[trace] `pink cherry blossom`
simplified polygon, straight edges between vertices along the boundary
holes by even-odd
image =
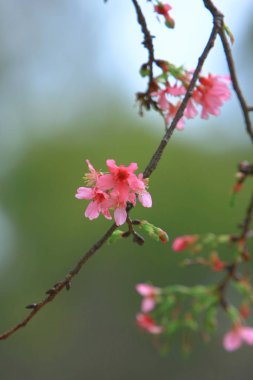
[[[118,226],[125,223],[127,216],[126,208],[128,202],[135,206],[136,202],[136,195],[144,207],[152,207],[152,200],[151,196],[147,190],[148,184],[148,179],[144,179],[141,173],[138,176],[134,173],[138,167],[136,163],[132,163],[127,167],[123,165],[117,166],[114,160],[111,159],[106,161],[109,172],[105,174],[101,172],[96,171],[88,160],[86,162],[90,171],[84,178],[86,182],[90,187],[81,187],[77,189],[76,198],[91,200],[85,212],[85,216],[92,220],[97,218],[102,213],[107,219],[111,219],[110,210],[114,210],[114,217],[115,221]]]
[[[143,283],[141,283],[136,285],[136,290],[143,298],[141,307],[141,311],[144,313],[151,312],[149,311],[153,310],[156,304],[156,301],[157,297],[161,292],[160,288],[155,287],[151,285]]]
[[[138,326],[150,333],[153,334],[161,334],[163,331],[164,330],[162,326],[157,325],[153,319],[149,315],[140,313],[136,316],[136,321]]]
[[[251,327],[244,326],[240,325],[235,325],[232,330],[225,334],[223,341],[223,347],[228,351],[234,351],[240,348],[243,343],[253,346],[253,328]]]
[[[188,249],[188,248],[198,240],[198,236],[196,235],[186,235],[178,237],[173,241],[172,248],[175,252],[177,252]]]
[[[230,91],[228,86],[231,81],[228,76],[222,76],[209,74],[208,77],[200,77],[199,82],[201,83],[197,87],[193,93],[193,98],[195,102],[202,106],[201,117],[202,118],[207,120],[210,114],[217,116],[220,112],[220,108],[226,100],[230,99]]]
[[[157,101],[159,108],[163,111],[164,111],[168,110],[169,104],[166,94],[167,94],[167,88],[160,90],[151,93],[152,98],[153,97],[157,97]]]
[[[194,118],[197,114],[198,113],[196,108],[192,99],[189,99],[187,103],[187,105],[184,112],[184,116],[189,119],[192,118]]]
[[[108,190],[112,190],[114,194],[118,194],[119,202],[124,203],[128,201],[130,189],[131,191],[135,187],[137,178],[134,172],[138,167],[136,163],[131,163],[127,168],[123,165],[117,166],[114,160],[111,159],[106,161],[107,166],[109,170],[110,174],[105,174],[99,178],[98,183],[98,187],[103,190],[107,191]]]
[[[117,198],[118,202],[121,207],[125,206],[126,208],[126,203],[129,202],[135,204],[135,193],[139,196],[139,200],[140,200],[144,207],[151,207],[152,203],[150,194],[146,191],[147,182],[141,174],[137,177],[134,173],[138,167],[136,163],[131,163],[127,168],[123,165],[117,166],[114,160],[108,160],[106,161],[110,174],[105,174],[98,179],[98,187],[103,190],[106,191],[110,190],[113,198]]]
[[[169,125],[171,121],[172,121],[176,114],[181,103],[180,101],[175,105],[170,102],[169,103],[169,107],[167,115],[165,117],[166,124]],[[180,130],[184,129],[185,121],[184,117],[181,117],[178,122],[176,127],[179,131]]]
[[[109,195],[96,187],[95,188],[79,187],[75,196],[78,199],[90,199],[92,200],[87,207],[85,212],[85,216],[91,220],[96,219],[100,214],[101,213],[108,219],[112,219],[112,218],[109,212],[108,208],[110,204],[108,201],[109,197]]]
[[[168,81],[166,87],[166,92],[171,95],[176,96],[174,97],[185,95],[186,91],[186,90],[185,86],[181,85],[175,84],[172,86],[171,86]]]

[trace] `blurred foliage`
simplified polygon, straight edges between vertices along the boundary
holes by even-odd
[[[170,244],[160,244],[146,236],[144,246],[140,247],[129,240],[120,241],[102,248],[92,259],[75,280],[70,291],[62,294],[36,317],[31,324],[1,345],[1,371],[3,379],[108,379],[167,378],[172,376],[174,380],[198,378],[204,369],[207,379],[249,379],[251,369],[246,366],[249,355],[247,350],[239,352],[235,363],[222,349],[220,336],[206,347],[199,341],[194,343],[194,352],[189,362],[185,362],[175,346],[170,355],[164,360],[150,342],[150,338],[139,332],[134,321],[140,301],[134,289],[135,283],[149,281],[158,286],[172,285],[173,283],[198,284],[213,281],[203,268],[179,268],[179,254],[173,253]],[[26,315],[25,305],[40,300],[46,290],[63,277],[90,245],[101,236],[110,223],[101,217],[92,222],[83,217],[87,202],[74,199],[76,188],[82,185],[82,176],[87,169],[84,161],[87,157],[96,168],[105,169],[105,160],[112,157],[119,163],[137,162],[142,172],[159,142],[159,137],[125,116],[109,117],[103,121],[104,129],[98,129],[90,120],[89,130],[72,127],[68,130],[48,139],[34,140],[30,139],[18,164],[6,175],[1,196],[2,204],[14,227],[15,233],[11,260],[2,260],[1,279],[1,330],[7,328]],[[237,164],[241,159],[250,159],[250,151],[241,148],[235,151],[205,153],[205,149],[180,143],[180,132],[176,132],[157,169],[150,179],[150,189],[154,205],[152,209],[137,207],[132,212],[133,217],[145,219],[167,231],[171,240],[179,234],[205,233],[211,231],[217,233],[236,233],[238,223],[242,220],[250,190],[250,183],[241,191],[233,209],[228,204]],[[216,145],[214,140],[205,143]]]

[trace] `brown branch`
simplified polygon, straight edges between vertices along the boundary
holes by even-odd
[[[231,236],[231,242],[235,243],[242,242],[243,244],[243,248],[241,253],[241,257],[245,260],[246,240],[251,237],[249,233],[250,233],[250,225],[252,221],[253,215],[253,193],[252,193],[248,207],[246,211],[245,217],[243,221],[240,226],[242,230],[241,234],[236,236]],[[227,269],[227,273],[221,281],[217,287],[217,291],[219,295],[221,305],[226,311],[228,307],[228,303],[225,296],[225,292],[227,288],[232,280],[238,280],[238,276],[237,272],[240,262],[238,261],[228,265],[226,268]]]
[[[19,323],[7,331],[0,335],[0,340],[4,340],[12,335],[21,328],[26,326],[31,320],[44,306],[53,301],[56,296],[65,288],[68,290],[70,288],[70,284],[73,277],[77,275],[85,263],[94,255],[96,251],[100,249],[109,238],[116,229],[117,228],[116,224],[113,224],[101,238],[87,251],[72,270],[68,272],[64,279],[56,284],[46,292],[47,296],[43,300],[38,303],[32,304],[27,306],[27,308],[33,308],[29,315]]]
[[[224,28],[223,16],[215,6],[211,0],[203,0],[205,6],[212,14],[214,22],[220,16],[221,24],[218,31],[222,44],[228,66],[233,87],[239,101],[242,111],[246,128],[252,142],[253,142],[253,130],[249,114],[253,109],[253,108],[248,105],[242,93],[238,80],[231,50]],[[236,272],[238,268],[239,262],[228,265],[226,275],[217,287],[217,290],[220,296],[220,305],[227,311],[228,304],[225,298],[225,292],[227,287],[233,279],[236,279]],[[236,243],[239,241],[244,241],[244,249],[242,249],[242,258],[245,253],[246,246],[245,245],[253,215],[253,193],[252,195],[246,213],[245,218],[241,226],[241,234],[236,236],[232,237],[231,241]],[[252,165],[246,162],[244,162],[239,165],[239,172],[240,172],[246,175],[252,174]]]
[[[157,165],[161,158],[162,154],[170,139],[181,117],[182,117],[188,101],[192,95],[192,92],[195,86],[204,63],[210,51],[214,45],[215,40],[217,36],[219,28],[219,23],[217,19],[214,23],[210,36],[201,56],[199,57],[197,65],[190,83],[186,93],[182,102],[179,107],[175,116],[170,126],[167,130],[157,149],[152,157],[143,174],[145,178],[149,177],[156,168]]]
[[[221,39],[228,66],[230,73],[231,78],[233,87],[239,101],[242,111],[246,128],[252,142],[253,144],[253,132],[252,125],[249,114],[253,109],[253,108],[248,105],[242,93],[238,80],[237,76],[234,62],[229,42],[224,29],[223,16],[221,17],[222,24],[218,32]],[[222,15],[214,5],[211,0],[203,0],[205,6],[211,13],[213,17],[214,21]]]
[[[241,223],[242,232],[240,236],[240,239],[245,239],[249,231],[251,222],[252,222],[253,214],[253,193],[252,193],[248,207],[246,213],[245,218],[242,224]]]
[[[241,173],[247,176],[249,175],[253,175],[253,164],[250,164],[248,161],[244,161],[242,162],[238,165],[238,169],[239,173]]]
[[[138,23],[140,24],[142,32],[144,36],[144,40],[143,43],[144,47],[148,50],[148,56],[149,74],[149,78],[148,93],[152,85],[153,79],[153,65],[155,61],[153,43],[151,34],[148,29],[145,18],[139,5],[137,1],[138,0],[132,0],[134,6],[136,11]]]

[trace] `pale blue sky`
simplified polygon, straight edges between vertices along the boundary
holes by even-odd
[[[115,97],[125,97],[129,107],[133,106],[135,93],[145,88],[146,82],[138,74],[139,67],[146,60],[147,54],[140,43],[142,36],[131,1],[121,1],[109,0],[106,4],[101,0],[59,0],[38,2],[29,0],[0,0],[0,32],[2,75],[0,79],[0,136],[11,144],[21,140],[23,131],[28,128],[30,133],[42,133],[48,126],[52,131],[52,125],[63,125],[71,121],[73,117],[82,113],[85,108],[90,109],[94,103],[93,96],[95,92],[96,101],[102,103],[104,98],[104,92],[109,86]],[[154,41],[156,57],[168,59],[177,64],[185,64],[188,68],[193,68],[211,30],[212,22],[210,15],[204,8],[201,0],[170,0],[173,9],[172,14],[176,21],[176,30],[169,30],[158,22],[151,5],[144,0],[140,0],[140,4],[145,12],[150,30],[156,37]],[[241,39],[242,29],[247,23],[252,7],[252,0],[215,0],[225,14],[227,23],[234,33],[238,44]],[[205,65],[205,70],[223,74],[227,71],[219,42]]]

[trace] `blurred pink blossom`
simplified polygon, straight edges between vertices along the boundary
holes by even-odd
[[[225,334],[223,341],[223,345],[226,351],[234,351],[240,348],[243,343],[253,346],[253,328],[251,327],[244,326],[240,325],[236,325],[232,330]]]
[[[155,287],[151,285],[143,283],[141,283],[136,285],[136,290],[143,298],[141,306],[141,311],[144,313],[151,312],[149,311],[153,310],[156,304],[156,299],[158,295],[159,295],[161,291],[160,288]]]
[[[208,119],[210,113],[211,114],[216,116],[220,114],[220,109],[224,102],[230,98],[230,92],[229,85],[231,81],[230,76],[222,76],[210,74],[209,73],[208,77],[200,77],[199,81],[200,83],[196,88],[193,94],[193,98],[195,102],[202,106],[201,118]]]
[[[161,334],[163,331],[163,327],[156,324],[154,320],[149,315],[140,313],[136,316],[136,321],[138,326],[150,333],[153,334]]]
[[[178,237],[173,241],[172,248],[175,252],[177,252],[188,249],[188,248],[198,240],[198,235],[185,235],[183,236]]]

